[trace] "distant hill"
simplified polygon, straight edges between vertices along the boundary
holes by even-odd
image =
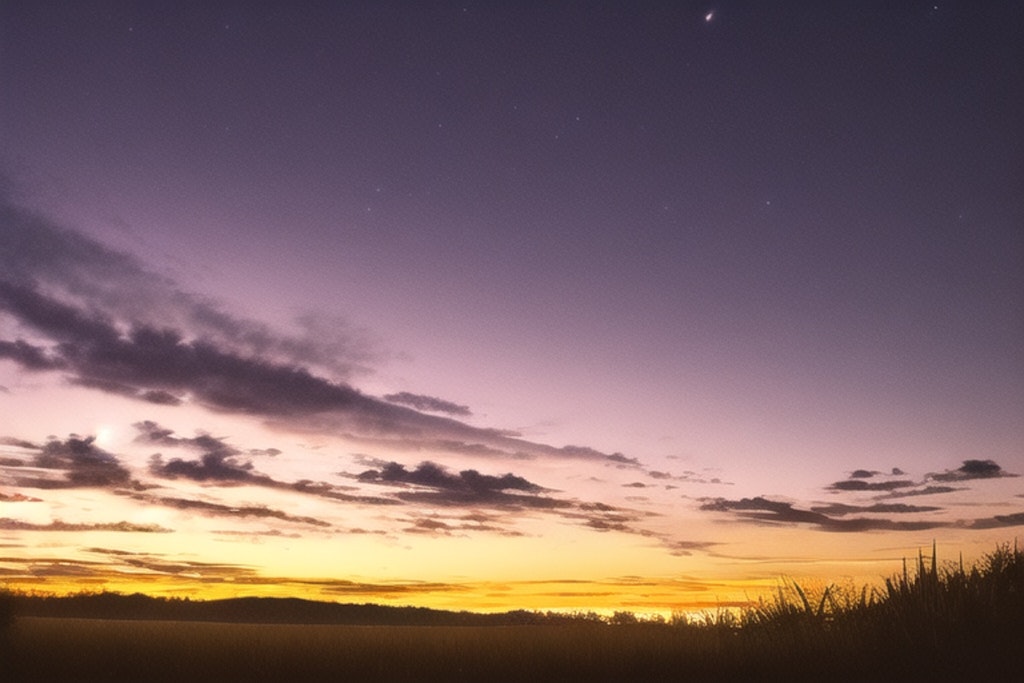
[[[159,598],[137,593],[128,595],[104,592],[78,594],[60,597],[25,594],[14,594],[10,597],[12,612],[18,616],[138,620],[196,621],[242,623],[419,626],[485,626],[570,623],[604,623],[601,617],[593,613],[566,614],[533,612],[521,610],[493,614],[442,610],[420,607],[395,607],[372,604],[342,604],[293,598],[247,597],[213,600],[193,600],[185,598]]]

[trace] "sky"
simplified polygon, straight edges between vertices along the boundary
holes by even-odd
[[[56,592],[102,589],[204,597],[275,595],[478,610],[697,610],[742,603],[790,576],[823,581],[876,582],[935,541],[941,558],[975,558],[1024,531],[1024,82],[1021,48],[1024,6],[1016,2],[318,2],[90,3],[2,0],[0,18],[0,581],[15,588]]]

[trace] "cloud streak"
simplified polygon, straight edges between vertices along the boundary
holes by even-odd
[[[45,524],[37,524],[6,518],[0,518],[0,530],[26,531],[63,532],[88,532],[95,531],[139,533],[168,533],[173,530],[155,524],[140,524],[124,521],[109,523],[70,523],[59,520],[55,520]]]
[[[410,393],[406,391],[385,395],[384,400],[408,406],[420,411],[433,412],[439,412],[457,416],[468,417],[472,415],[468,407],[435,397]]]

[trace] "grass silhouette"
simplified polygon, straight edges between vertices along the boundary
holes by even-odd
[[[322,611],[322,623],[229,623],[188,619],[188,610],[211,603],[176,601],[176,620],[156,619],[89,619],[81,605],[118,604],[118,596],[87,600],[7,594],[0,604],[13,617],[0,646],[0,680],[287,680],[416,681],[447,680],[532,681],[811,681],[945,680],[1012,681],[1024,679],[1019,649],[1024,640],[1024,553],[1015,545],[1003,544],[968,569],[962,561],[939,567],[935,546],[876,588],[850,588],[830,584],[815,590],[792,581],[783,582],[776,593],[745,609],[648,622],[623,612],[605,620],[592,615],[543,615],[519,611],[501,615],[412,611],[365,612],[360,619],[387,619],[372,626],[327,622],[341,612]],[[76,604],[78,618],[40,617],[38,613],[60,614],[55,606]],[[162,601],[134,596],[119,596],[139,608]],[[267,621],[265,614],[248,601],[249,617]],[[299,610],[301,600],[265,604]],[[420,619],[419,625],[400,625],[395,616]],[[212,618],[230,618],[231,611],[212,612]]]

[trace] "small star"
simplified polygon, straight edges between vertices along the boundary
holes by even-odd
[[[705,14],[704,19],[706,23],[710,23],[715,17],[715,14],[713,9]]]

